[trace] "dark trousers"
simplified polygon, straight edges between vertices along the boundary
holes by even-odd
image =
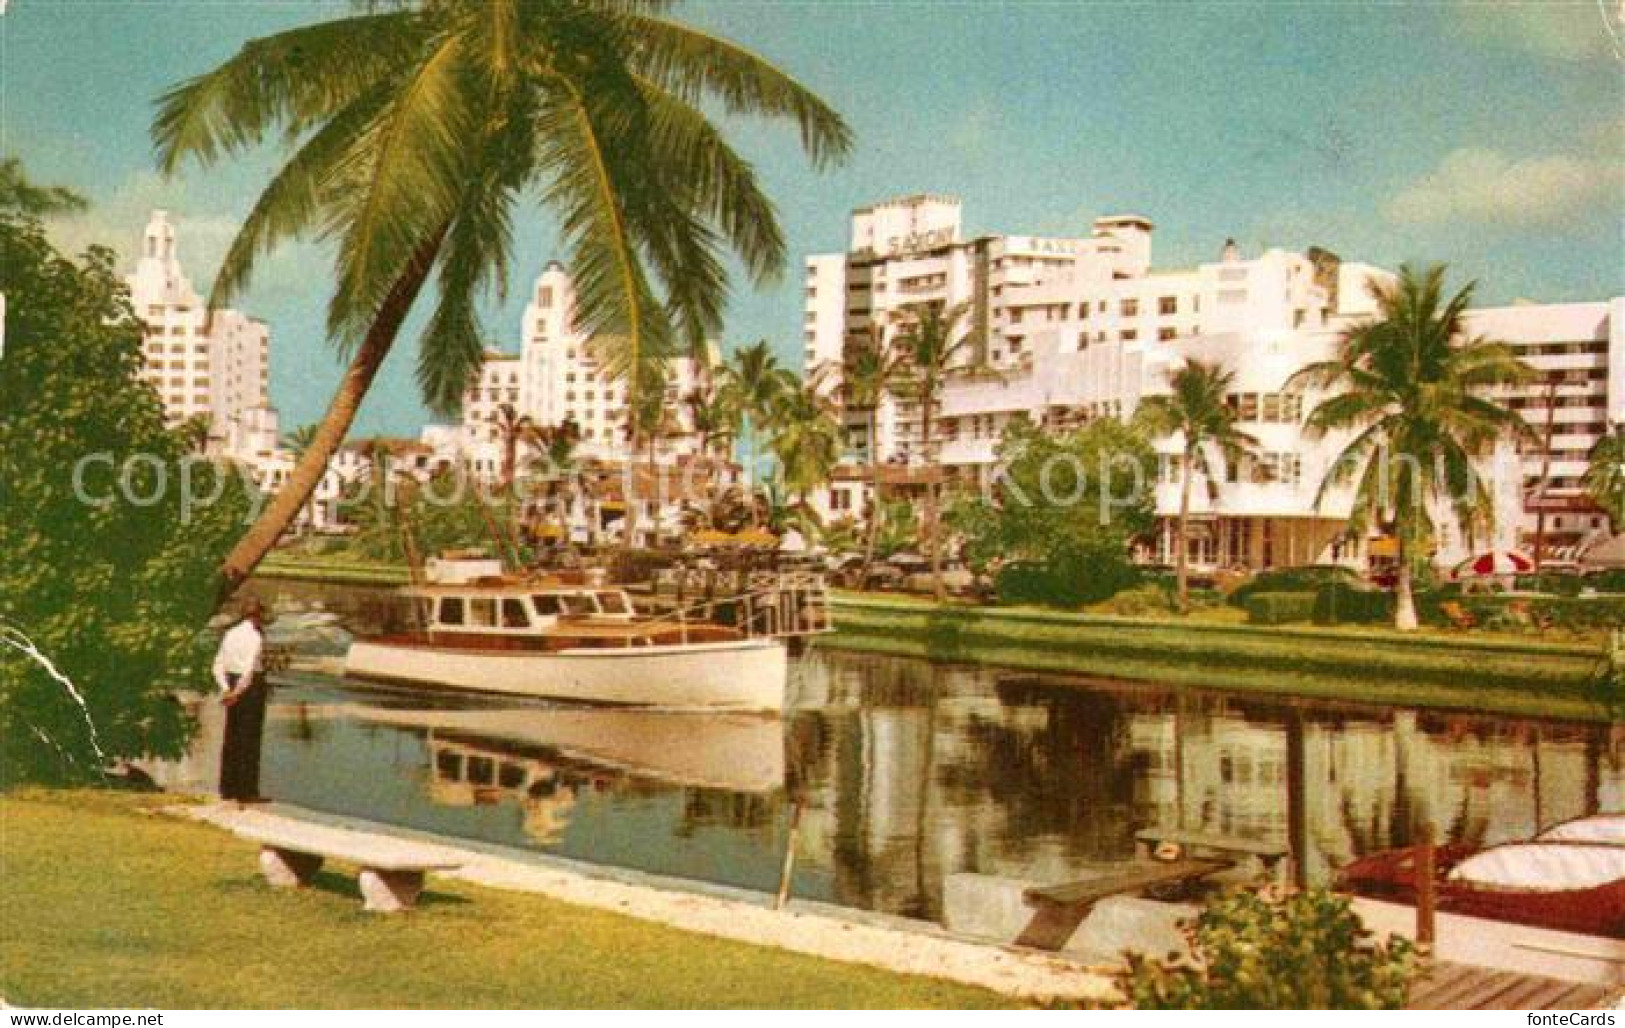
[[[259,798],[259,778],[262,734],[265,718],[268,689],[262,676],[256,676],[251,686],[235,703],[227,707],[221,763],[220,794],[224,800],[254,800]],[[227,678],[235,689],[238,676],[234,675]]]

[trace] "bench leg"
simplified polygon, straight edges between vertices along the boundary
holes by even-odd
[[[422,890],[425,874],[420,871],[384,871],[364,868],[359,875],[359,885],[364,898],[364,909],[377,912],[399,912],[414,906]]]
[[[323,856],[286,850],[268,846],[261,849],[259,861],[262,872],[268,883],[275,887],[300,887],[308,885],[323,863]]]

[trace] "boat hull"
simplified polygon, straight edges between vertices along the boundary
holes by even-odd
[[[714,643],[552,651],[463,649],[374,640],[355,640],[346,658],[345,673],[358,677],[487,693],[605,704],[684,708],[708,708],[779,712],[784,707],[787,679],[786,647],[777,640],[749,639]]]
[[[1469,847],[1447,846],[1437,849],[1435,899],[1438,911],[1524,924],[1529,926],[1615,938],[1625,938],[1625,879],[1579,888],[1525,889],[1497,887],[1450,879],[1446,872],[1473,853]],[[1339,885],[1360,895],[1412,905],[1417,902],[1417,849],[1413,847],[1374,853],[1350,863],[1339,874]]]

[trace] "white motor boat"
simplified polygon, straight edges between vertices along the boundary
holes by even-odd
[[[345,672],[356,677],[490,693],[605,704],[781,712],[785,702],[788,651],[779,638],[753,636],[733,626],[679,616],[639,617],[625,590],[545,579],[529,580],[488,577],[461,582],[417,585],[403,590],[419,613],[420,629],[355,640],[346,655]]]

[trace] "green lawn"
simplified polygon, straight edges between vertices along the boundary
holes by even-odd
[[[162,798],[98,792],[28,793],[0,798],[0,995],[13,1004],[60,1007],[222,1007],[988,1007],[1005,1001],[986,991],[709,938],[534,896],[433,879],[419,909],[403,916],[364,915],[350,875],[324,873],[311,891],[272,891],[256,874],[255,849],[218,830],[153,813]]]

